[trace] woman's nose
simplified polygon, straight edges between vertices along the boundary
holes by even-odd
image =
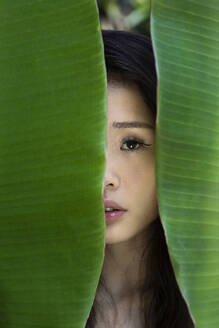
[[[118,175],[112,167],[112,166],[110,167],[109,163],[106,163],[106,166],[104,178],[104,192],[108,191],[106,190],[111,190],[118,189],[120,180]]]

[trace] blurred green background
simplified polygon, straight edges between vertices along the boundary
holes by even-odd
[[[150,8],[150,0],[97,0],[97,2],[99,9],[101,28],[106,29],[111,29],[131,31],[143,34],[149,34]]]

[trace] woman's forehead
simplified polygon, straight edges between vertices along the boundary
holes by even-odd
[[[107,114],[108,120],[115,120],[120,121],[129,120],[133,121],[138,120],[148,121],[148,123],[154,124],[153,114],[147,104],[145,104],[144,100],[137,86],[134,83],[133,85],[121,86],[119,88],[108,86],[107,91]]]

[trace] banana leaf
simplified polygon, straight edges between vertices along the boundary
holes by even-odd
[[[95,0],[65,1],[52,0],[1,0],[0,6],[0,143],[0,328],[81,328],[85,326],[94,298],[104,257],[104,237],[105,233],[104,208],[102,202],[102,187],[105,167],[106,77],[103,49],[97,5]]]
[[[219,328],[219,4],[218,0],[164,0],[152,0],[151,26],[158,78],[158,105],[156,154],[157,158],[156,165],[159,209],[164,228],[170,254],[177,280],[197,328]]]

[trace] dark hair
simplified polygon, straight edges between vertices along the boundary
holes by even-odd
[[[141,286],[140,291],[145,327],[150,328],[194,328],[187,306],[178,286],[170,259],[163,227],[161,223],[160,215],[145,229],[145,249],[142,256],[141,262],[142,268],[147,268],[147,276]],[[136,33],[123,31],[111,30],[102,30],[107,78],[108,83],[114,83],[120,85],[133,82],[139,87],[142,97],[152,111],[156,120],[156,93],[157,79],[152,44],[150,38]],[[105,297],[112,297],[107,289],[101,273],[95,299],[85,328],[94,328],[97,323],[97,313],[101,314],[101,302],[98,302],[97,296],[105,289]],[[104,328],[108,325],[102,324]]]

